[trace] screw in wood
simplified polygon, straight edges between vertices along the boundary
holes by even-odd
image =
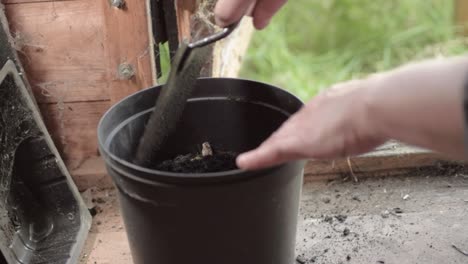
[[[118,66],[118,73],[119,79],[124,80],[128,80],[132,78],[135,75],[135,71],[134,66],[128,63],[123,63]]]
[[[114,7],[121,9],[125,6],[125,1],[123,0],[110,0],[110,4]]]

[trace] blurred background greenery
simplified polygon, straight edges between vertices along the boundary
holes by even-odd
[[[273,19],[266,30],[255,32],[241,72],[241,77],[267,82],[288,89],[303,99],[308,99],[321,90],[336,82],[364,76],[370,73],[389,69],[409,61],[438,56],[445,56],[462,53],[468,51],[468,39],[456,34],[457,29],[454,25],[454,1],[448,0],[387,0],[383,1],[367,0],[290,0],[286,5]]]

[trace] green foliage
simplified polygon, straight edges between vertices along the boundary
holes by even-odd
[[[159,53],[161,64],[161,75],[158,79],[158,83],[161,84],[166,83],[170,70],[171,67],[170,62],[169,46],[168,42],[163,43],[165,44],[159,44],[159,49],[160,55]]]
[[[453,23],[453,1],[445,0],[388,0],[384,1],[366,0],[291,0],[274,18],[267,29],[255,33],[241,73],[242,77],[268,82],[288,89],[304,99],[311,97],[321,90],[336,82],[361,77],[373,72],[389,69],[409,61],[431,57],[458,54],[468,50],[467,40],[457,37]]]

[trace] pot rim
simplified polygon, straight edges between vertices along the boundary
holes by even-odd
[[[179,173],[163,171],[140,166],[118,157],[112,153],[105,144],[106,140],[103,139],[107,137],[100,134],[99,129],[109,113],[113,111],[119,104],[128,98],[144,92],[148,90],[163,86],[164,85],[158,85],[143,89],[135,93],[129,95],[113,105],[107,110],[101,118],[98,124],[98,142],[99,150],[103,153],[104,160],[107,164],[116,163],[116,164],[144,174],[175,179],[183,179],[183,178],[196,180],[197,179],[209,179],[225,177],[228,178],[234,178],[249,176],[257,174],[263,175],[266,172],[284,167],[290,164],[299,162],[300,163],[305,161],[300,160],[287,162],[276,166],[255,170],[247,170],[239,169],[219,172],[197,173]],[[212,77],[203,77],[197,79],[202,80],[210,80],[214,79],[219,80],[230,80],[251,82],[268,86],[274,90],[278,90],[297,100],[302,104],[304,103],[297,96],[286,90],[266,83],[248,79],[240,78]],[[136,177],[148,180],[148,178],[140,176]],[[157,182],[157,177],[153,179]]]

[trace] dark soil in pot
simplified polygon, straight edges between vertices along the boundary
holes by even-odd
[[[153,168],[162,171],[181,173],[197,173],[220,172],[238,169],[236,162],[236,158],[238,153],[227,151],[212,149],[208,142],[202,143],[202,150],[197,153],[191,153],[183,155],[179,155],[172,159],[166,160],[156,164]]]

